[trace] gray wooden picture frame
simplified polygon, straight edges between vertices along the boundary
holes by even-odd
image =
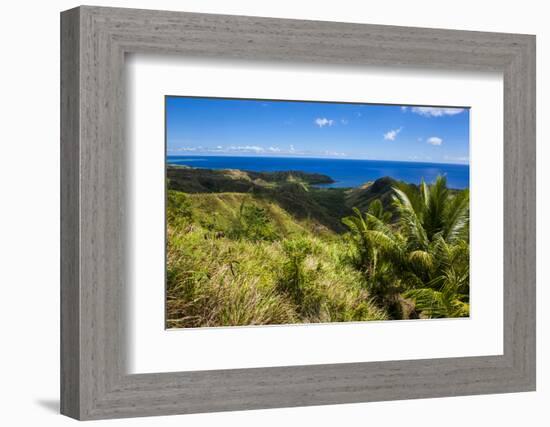
[[[531,35],[493,33],[188,13],[81,6],[61,13],[61,413],[81,420],[221,411],[527,391],[535,390],[535,37]],[[190,57],[238,58],[325,64],[405,66],[455,70],[490,70],[504,73],[504,354],[495,356],[433,359],[128,375],[125,368],[125,283],[127,278],[125,204],[126,187],[124,109],[125,98],[124,69],[125,53],[181,54]]]

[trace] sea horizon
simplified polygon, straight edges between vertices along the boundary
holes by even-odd
[[[194,154],[167,154],[166,163],[170,165],[182,165],[199,168],[210,169],[236,169],[260,172],[270,172],[290,170],[297,170],[309,173],[319,173],[328,176],[334,180],[333,184],[322,185],[322,187],[356,187],[370,181],[389,176],[397,180],[419,185],[422,179],[428,183],[433,182],[438,175],[446,176],[449,188],[461,189],[469,188],[469,164],[457,163],[442,163],[427,161],[362,159],[296,156],[281,156],[273,155],[265,156],[243,155],[235,155],[231,156],[211,154],[206,155]]]
[[[469,163],[464,163],[454,162],[456,163],[441,162],[426,160],[422,161],[418,160],[404,160],[382,159],[373,159],[356,157],[342,156],[337,156],[333,157],[329,156],[288,155],[284,154],[279,155],[275,154],[263,155],[249,154],[231,155],[226,153],[218,154],[211,152],[203,154],[167,154],[165,158],[174,157],[220,157],[241,158],[239,157],[248,158],[281,158],[304,159],[344,160],[362,160],[376,162],[416,163],[436,164],[447,165],[456,165],[469,166]]]

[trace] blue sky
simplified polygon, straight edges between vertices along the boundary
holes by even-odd
[[[469,164],[469,109],[465,108],[307,102],[176,97],[166,97],[167,155],[277,156],[341,158]]]

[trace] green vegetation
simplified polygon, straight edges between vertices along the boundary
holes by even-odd
[[[256,173],[237,170],[220,171],[179,167],[168,167],[167,227],[167,327],[223,326],[448,317],[469,316],[469,289],[468,192],[448,189],[444,178],[439,177],[433,185],[410,186],[387,177],[354,189],[321,188],[314,185],[332,182],[329,177],[298,172]]]

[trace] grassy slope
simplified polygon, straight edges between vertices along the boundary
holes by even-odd
[[[415,186],[398,182],[386,177],[353,189],[319,188],[311,184],[330,182],[330,178],[319,174],[311,175],[301,172],[257,173],[238,170],[215,170],[168,167],[168,209],[167,327],[181,327],[355,321],[416,316],[441,317],[463,316],[468,297],[467,240],[453,241],[452,235],[443,243],[434,236],[430,242],[418,241],[431,227],[446,224],[459,230],[467,223],[456,219],[463,215],[467,194],[452,190],[446,191],[444,178],[423,193]],[[391,203],[394,186],[416,198],[429,192],[430,204],[418,205],[423,210],[414,222],[399,226],[405,207]],[[352,214],[352,206],[364,212],[375,199],[381,201],[384,211],[375,209],[366,222],[363,216],[351,222],[351,233],[346,233],[340,219]],[[383,211],[391,213],[389,226],[379,226],[375,220]],[[443,263],[433,263],[434,257],[448,260]],[[416,246],[410,250],[405,238]]]
[[[341,189],[308,189],[307,183],[294,177],[277,177],[278,181],[252,179],[246,172],[232,171],[208,176],[203,169],[198,178],[187,170],[184,174],[170,173],[170,188],[190,188],[192,195],[170,189],[168,208],[168,327],[208,326],[343,321],[384,319],[387,315],[372,304],[364,287],[362,275],[342,261],[351,248],[336,234],[343,229],[338,219],[350,212],[346,204],[346,191]],[[247,235],[251,230],[242,233],[243,206],[259,209],[267,219],[269,232],[266,238]],[[242,230],[237,236],[235,230]]]

